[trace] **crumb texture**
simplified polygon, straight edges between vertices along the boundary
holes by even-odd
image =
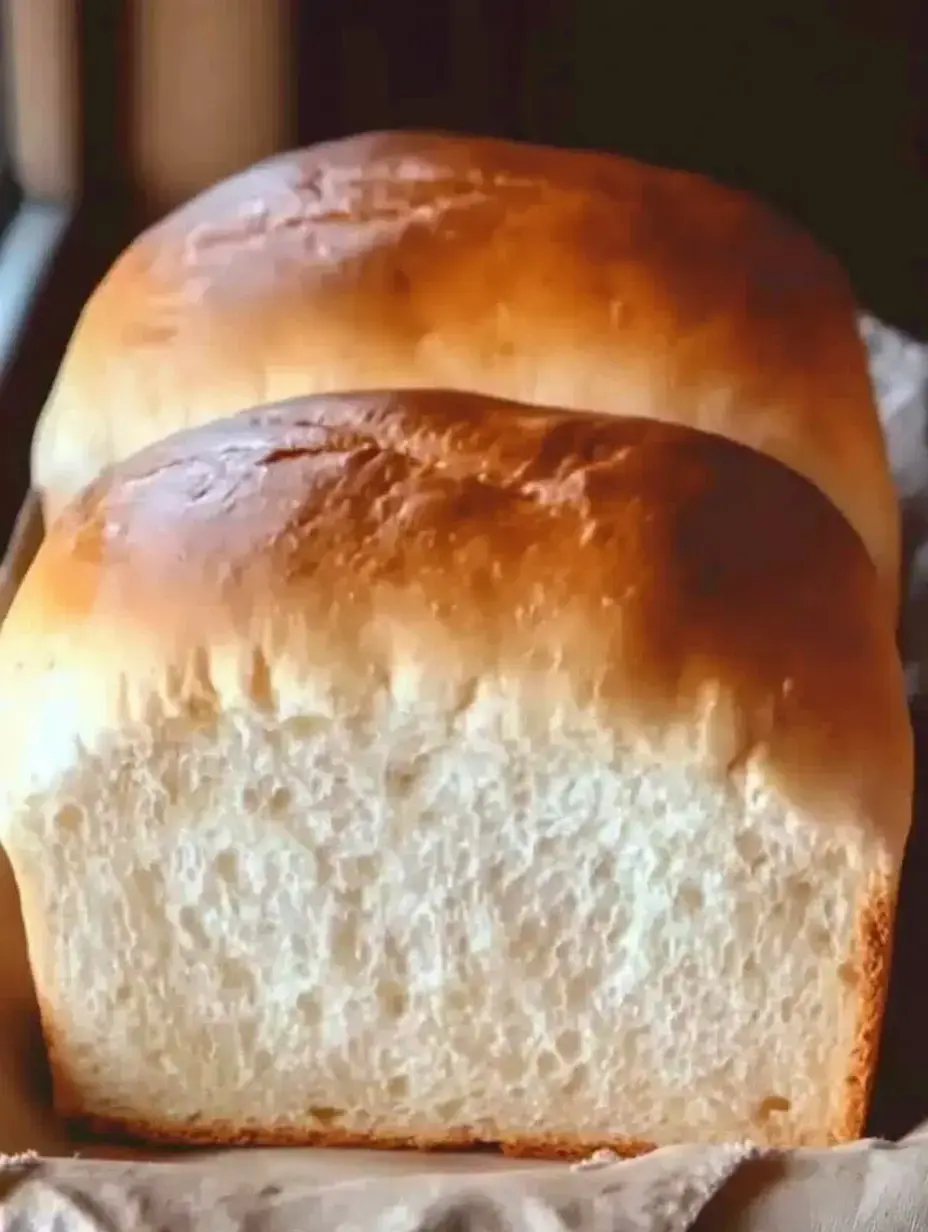
[[[60,837],[44,879],[50,888],[92,875],[93,905],[54,893],[40,904],[53,945],[44,955],[41,973],[49,1019],[61,1031],[57,1063],[79,1102],[68,1111],[160,1121],[166,1108],[179,1132],[203,1118],[252,1130],[474,1135],[479,1139],[637,1135],[663,1145],[681,1135],[722,1139],[746,1133],[783,1143],[835,1122],[858,1019],[857,914],[869,891],[867,860],[845,837],[804,828],[756,785],[723,803],[694,768],[635,764],[602,766],[589,735],[526,751],[493,720],[494,698],[484,697],[454,730],[415,728],[383,713],[366,735],[334,726],[308,735],[298,721],[267,731],[232,715],[217,731],[164,730],[155,743],[128,744],[110,754],[119,788],[102,800],[93,780],[72,785],[87,810],[72,803],[47,820]],[[248,765],[247,775],[230,776],[229,765]],[[191,800],[202,821],[189,827]]]

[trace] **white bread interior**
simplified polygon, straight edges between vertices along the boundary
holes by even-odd
[[[896,885],[911,808],[911,738],[893,632],[871,562],[855,534],[819,491],[783,466],[720,437],[659,423],[518,407],[474,396],[431,392],[303,399],[177,435],[107,471],[53,524],[0,632],[0,836],[16,871],[60,1112],[92,1128],[175,1141],[431,1146],[493,1142],[516,1154],[567,1154],[603,1143],[628,1153],[683,1139],[823,1144],[860,1133],[876,1052]]]
[[[428,387],[480,392],[527,403],[663,419],[714,431],[774,456],[819,485],[856,528],[878,566],[889,604],[897,604],[900,571],[899,516],[851,292],[840,266],[794,225],[751,198],[698,177],[607,155],[440,134],[396,132],[364,135],[280,156],[208,191],[141,236],[116,263],[85,307],[35,436],[31,467],[49,519],[105,466],[173,432],[267,402],[313,393]]]

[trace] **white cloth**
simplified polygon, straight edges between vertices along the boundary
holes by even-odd
[[[320,1151],[238,1151],[171,1162],[23,1156],[0,1159],[0,1232],[446,1232],[928,1232],[928,1134],[916,1133],[898,1144],[872,1140],[828,1151],[763,1152],[748,1145],[672,1147],[626,1163],[604,1153],[581,1165],[534,1165],[480,1157]]]
[[[910,696],[928,698],[928,344],[920,343],[866,314],[860,318],[861,332],[869,353],[871,377],[875,388],[891,468],[902,506],[904,533],[904,608],[901,626],[901,646]]]

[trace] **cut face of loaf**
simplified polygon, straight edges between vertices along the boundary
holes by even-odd
[[[279,399],[349,390],[429,388],[462,389],[532,404],[665,420],[717,433],[773,456],[815,483],[847,518],[873,556],[894,617],[900,569],[899,514],[851,291],[839,265],[798,228],[758,201],[700,177],[609,155],[434,133],[389,132],[363,135],[287,153],[235,176],[187,204],[139,237],[117,262],[86,305],[36,433],[31,469],[49,521],[100,469],[173,432]]]
[[[863,545],[826,499],[787,468],[724,439],[669,425],[523,408],[463,394],[409,393],[310,399],[261,410],[174,437],[105,473],[54,524],[0,632],[0,833],[18,878],[60,1112],[83,1123],[178,1141],[426,1145],[498,1142],[514,1152],[551,1153],[749,1137],[776,1144],[833,1142],[860,1132],[877,1041],[897,876],[910,813],[912,747],[892,629]]]

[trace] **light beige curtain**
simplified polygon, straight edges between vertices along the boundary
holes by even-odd
[[[287,0],[131,0],[133,74],[131,180],[149,213],[162,213],[217,180],[295,143],[295,70],[292,60],[291,3]]]
[[[75,0],[4,0],[2,8],[5,76],[6,132],[15,174],[25,194],[36,199],[64,202],[72,200],[79,192],[79,118],[77,64],[77,21]]]
[[[292,53],[291,0],[126,0],[131,86],[125,104],[129,121],[128,183],[147,214],[164,212],[211,183],[295,142],[295,66]],[[5,49],[7,128],[15,171],[27,196],[65,202],[80,194],[80,86],[78,73],[80,24],[101,19],[92,0],[84,5],[82,18],[76,0],[1,0]]]

